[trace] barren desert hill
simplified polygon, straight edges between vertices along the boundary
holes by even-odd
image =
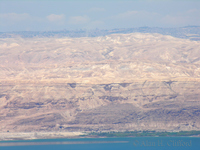
[[[163,61],[166,62],[172,61],[175,62],[194,62],[198,61],[199,47],[199,41],[192,41],[184,39],[175,38],[171,36],[165,36],[158,34],[133,33],[131,34],[113,34],[108,36],[102,37],[98,37],[90,38],[92,37],[72,38],[28,38],[24,39],[20,38],[14,39],[11,38],[1,39],[1,64],[5,63],[6,59],[10,58],[7,63],[13,63],[21,64],[26,63],[30,64],[41,63],[56,63],[79,62],[84,62],[91,61],[96,62],[108,60],[126,61],[135,60]]]
[[[0,58],[1,69],[4,69],[1,76],[2,79],[6,78],[15,80],[20,79],[28,79],[32,80],[34,78],[46,80],[47,79],[72,79],[78,82],[84,82],[84,80],[77,80],[79,78],[91,78],[87,80],[99,78],[101,81],[102,77],[109,78],[109,76],[113,78],[111,74],[118,74],[120,80],[123,78],[124,74],[129,74],[128,78],[143,78],[147,76],[152,78],[173,77],[186,77],[190,76],[197,77],[199,76],[199,65],[200,61],[199,54],[200,47],[198,41],[193,41],[175,38],[170,36],[165,36],[158,34],[147,34],[135,33],[133,34],[117,34],[103,37],[87,38],[88,37],[80,38],[47,38],[7,39],[2,39],[1,42],[1,60]]]
[[[186,39],[181,39],[166,35],[145,33],[132,33],[130,34],[114,34],[106,36],[98,37],[64,38],[2,38],[0,41],[0,132],[33,131],[84,131],[137,130],[163,130],[167,131],[182,130],[200,130],[200,42]]]

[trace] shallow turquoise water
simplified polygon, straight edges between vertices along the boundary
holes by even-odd
[[[18,141],[14,141],[0,142],[0,150],[159,150],[169,150],[167,149],[174,150],[199,150],[200,148],[200,138],[198,137],[142,137],[138,138],[134,137],[130,137],[126,138],[92,138],[70,139],[58,139],[34,140]],[[7,146],[4,145],[6,144]]]

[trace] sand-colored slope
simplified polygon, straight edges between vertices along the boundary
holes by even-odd
[[[33,131],[73,131],[136,130],[200,130],[200,124],[199,120],[200,104],[200,42],[166,36],[159,34],[147,34],[135,33],[131,34],[115,34],[103,37],[85,38],[15,38],[0,39],[0,132]]]

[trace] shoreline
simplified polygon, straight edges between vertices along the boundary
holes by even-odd
[[[2,141],[6,141],[23,140],[31,140],[48,139],[71,138],[77,138],[82,136],[86,134],[84,131],[84,133],[82,132],[12,132],[14,133],[10,132],[3,132],[5,133],[0,133],[0,142]]]
[[[41,140],[60,139],[72,139],[91,138],[116,138],[135,137],[198,137],[196,138],[200,137],[200,131],[190,131],[170,132],[159,132],[145,131],[141,132],[137,131],[137,132],[130,131],[128,132],[100,132],[102,133],[94,132],[13,132],[15,133],[8,132],[0,133],[0,143],[3,142],[10,141],[14,141],[37,140]]]

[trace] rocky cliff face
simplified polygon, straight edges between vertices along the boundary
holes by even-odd
[[[185,40],[157,34],[138,34],[116,35],[111,35],[106,37],[67,39],[56,39],[52,38],[44,39],[1,39],[0,72],[0,132],[31,131],[105,131],[116,130],[120,131],[129,130],[163,130],[167,131],[178,130],[200,130],[200,57],[200,42]]]
[[[131,83],[90,84],[69,83],[57,84],[58,85],[52,84],[28,85],[24,84],[18,85],[1,85],[1,91],[5,91],[1,95],[1,109],[0,113],[1,121],[1,131],[45,131],[59,130],[70,131],[87,131],[122,130],[198,130],[200,127],[200,105],[199,101],[200,97],[200,83],[195,81],[150,81],[138,82],[136,81]]]

